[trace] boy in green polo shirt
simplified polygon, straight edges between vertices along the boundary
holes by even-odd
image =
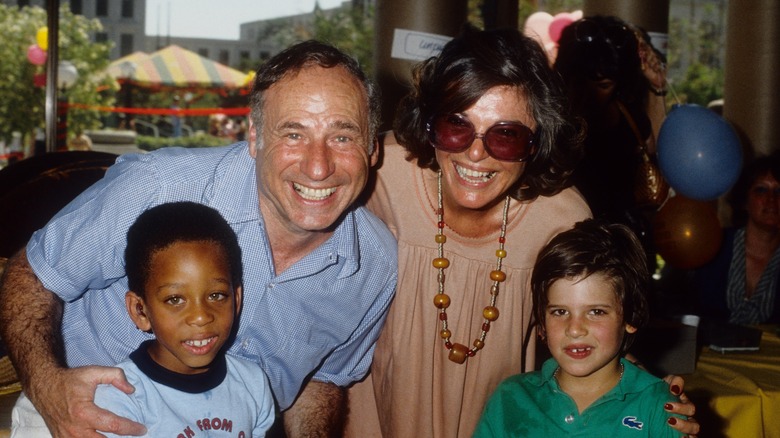
[[[573,229],[559,234],[542,250],[537,260],[531,279],[535,316],[540,334],[545,340],[553,357],[543,364],[541,371],[512,376],[500,384],[488,402],[474,437],[552,437],[563,436],[656,437],[678,437],[682,435],[667,425],[668,412],[664,411],[665,402],[678,401],[671,395],[665,382],[638,368],[623,357],[638,328],[645,324],[649,317],[646,297],[650,280],[643,248],[635,235],[623,225],[587,220],[575,225]]]

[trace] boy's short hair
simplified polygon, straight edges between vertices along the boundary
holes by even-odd
[[[125,251],[125,266],[129,289],[140,295],[144,295],[144,289],[151,271],[151,261],[155,253],[166,248],[175,243],[204,241],[215,243],[223,248],[227,257],[233,288],[242,285],[242,265],[241,250],[235,233],[218,211],[210,207],[193,202],[174,202],[155,206],[143,212],[129,229],[127,235],[127,245]]]
[[[558,234],[542,249],[538,257],[532,274],[531,283],[533,298],[533,310],[537,325],[543,330],[546,308],[549,303],[548,290],[555,281],[565,279],[584,278],[597,273],[604,275],[612,284],[618,300],[622,305],[623,321],[637,328],[644,326],[649,318],[647,295],[650,289],[650,278],[644,250],[635,234],[626,225],[609,223],[601,220],[589,219],[578,223],[570,230]],[[627,332],[621,349],[624,353],[633,341],[633,334]]]

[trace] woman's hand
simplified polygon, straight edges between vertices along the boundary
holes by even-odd
[[[670,417],[668,423],[671,427],[685,434],[689,437],[696,437],[700,431],[700,426],[694,417],[696,409],[695,406],[683,391],[684,381],[681,376],[670,375],[663,378],[670,386],[670,392],[679,397],[680,402],[673,402],[667,403],[664,407],[667,412],[676,414],[687,417],[687,421],[676,417]]]

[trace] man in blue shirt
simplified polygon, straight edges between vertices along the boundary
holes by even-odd
[[[377,161],[378,96],[376,90],[354,60],[328,45],[310,41],[295,45],[265,63],[257,73],[251,98],[250,141],[222,148],[161,150],[150,154],[121,156],[104,177],[56,215],[48,225],[34,234],[27,247],[9,261],[0,296],[0,333],[18,370],[26,396],[31,400],[55,437],[96,437],[95,430],[124,435],[143,434],[145,428],[97,408],[92,401],[96,385],[107,382],[128,393],[133,390],[119,369],[108,367],[124,358],[148,337],[121,317],[127,284],[123,256],[126,231],[140,213],[154,205],[175,201],[198,201],[219,210],[239,236],[244,266],[244,303],[236,339],[227,353],[258,362],[267,373],[289,437],[329,436],[343,419],[344,386],[363,377],[369,367],[376,339],[395,288],[397,269],[396,242],[382,222],[355,202],[366,183],[369,167]]]

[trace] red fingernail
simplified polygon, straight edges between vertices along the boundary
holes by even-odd
[[[674,417],[672,417],[668,419],[668,424],[672,425],[676,425],[677,423],[677,419]]]
[[[669,403],[667,403],[664,405],[664,409],[668,411],[672,410],[673,406]]]
[[[676,395],[680,395],[681,391],[680,387],[677,385],[672,385],[671,388],[672,393],[673,393]]]

